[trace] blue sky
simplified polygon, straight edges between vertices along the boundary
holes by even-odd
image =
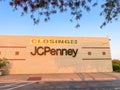
[[[42,20],[38,25],[34,25],[33,21],[30,18],[29,14],[26,15],[22,17],[20,16],[21,12],[20,10],[13,12],[13,8],[9,6],[7,2],[0,2],[0,34],[5,35],[9,35],[7,34],[14,35],[29,35],[46,36],[108,36],[111,40],[110,44],[111,46],[111,54],[113,59],[120,59],[120,41],[119,43],[120,35],[119,31],[120,27],[120,17],[118,21],[114,21],[114,22],[109,24],[101,29],[100,30],[100,25],[101,25],[104,19],[102,19],[104,18],[99,16],[99,12],[102,10],[99,7],[93,8],[90,12],[86,13],[85,11],[83,16],[79,22],[81,26],[77,29],[75,28],[76,22],[77,21],[75,21],[71,23],[69,20],[71,17],[69,13],[70,12],[60,14],[60,13],[51,16],[51,20],[49,22],[45,22]]]

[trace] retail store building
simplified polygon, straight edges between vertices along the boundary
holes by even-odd
[[[54,73],[68,73],[95,72],[112,72],[112,68],[111,57],[110,49],[109,38],[107,37],[72,37],[52,36],[27,36],[7,35],[0,35],[0,55],[1,59],[3,57],[7,58],[10,62],[11,63],[10,74],[38,74],[45,73],[43,74]]]

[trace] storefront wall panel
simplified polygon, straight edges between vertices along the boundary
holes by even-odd
[[[52,73],[70,73],[89,72],[112,72],[112,67],[110,51],[109,38],[107,37],[68,37],[48,36],[25,36],[5,35],[1,35],[0,38],[0,55],[1,59],[3,57],[7,58],[10,62],[11,63],[10,74],[34,74],[45,73],[43,74]],[[61,42],[57,40],[67,40],[66,43],[61,41]],[[44,48],[46,51],[46,55],[38,55],[41,54],[45,54],[44,52]],[[57,43],[52,41],[52,40],[56,40],[58,42]],[[62,53],[62,51],[60,52],[61,49],[64,49]],[[37,53],[38,52],[39,53],[35,54],[35,49]],[[42,40],[45,40],[43,43]]]

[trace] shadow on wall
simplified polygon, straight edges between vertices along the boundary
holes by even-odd
[[[104,61],[98,61],[100,60],[92,61],[94,60],[88,61],[80,60],[76,58],[75,60],[75,58],[71,59],[71,57],[55,57],[57,58],[53,60],[55,60],[55,64],[57,65],[58,69],[58,73],[64,73],[62,72],[67,73],[79,73],[86,72],[84,73],[95,72],[110,72],[111,71],[112,73],[112,64],[110,67],[110,63],[111,62],[107,61],[102,62]]]
[[[77,73],[82,72],[80,71],[84,68],[83,67],[82,61],[81,61],[76,58],[71,59],[71,57],[62,56],[58,56],[54,58],[55,62],[54,60],[56,66],[57,66],[58,73]]]

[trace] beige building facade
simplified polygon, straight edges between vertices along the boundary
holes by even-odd
[[[40,74],[45,73],[43,74],[52,73],[79,73],[83,72],[87,73],[92,72],[112,72],[112,68],[111,57],[110,49],[109,38],[107,37],[69,37],[49,36],[25,36],[7,35],[0,35],[0,57],[3,58],[3,57],[7,58],[10,62],[10,74]]]

